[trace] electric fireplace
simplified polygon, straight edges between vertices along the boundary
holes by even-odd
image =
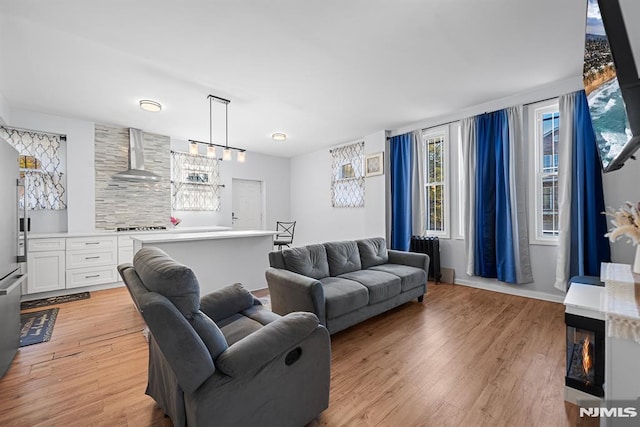
[[[605,320],[594,319],[573,314],[565,313],[566,333],[566,370],[565,385],[574,389],[579,390],[597,397],[604,397],[604,391],[603,387],[604,379],[605,329]]]

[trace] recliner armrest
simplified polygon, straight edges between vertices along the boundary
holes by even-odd
[[[298,312],[287,315],[266,325],[262,328],[232,345],[215,360],[215,367],[227,375],[235,377],[249,374],[290,349],[313,333],[318,328],[319,322],[317,317],[313,313]]]
[[[242,284],[237,283],[226,287],[208,294],[202,297],[200,301],[200,310],[215,322],[217,322],[251,307],[254,303],[254,297]]]

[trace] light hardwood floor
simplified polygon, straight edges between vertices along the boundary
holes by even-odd
[[[333,336],[330,407],[312,424],[331,426],[431,426],[456,425],[561,426],[576,425],[577,408],[563,401],[565,331],[562,305],[452,285],[431,285],[423,303],[412,302]],[[62,304],[51,342],[21,348],[8,373],[0,382],[0,426],[170,426],[170,422],[145,394],[147,353],[146,343],[141,331],[144,325],[124,288],[93,292],[90,299]]]

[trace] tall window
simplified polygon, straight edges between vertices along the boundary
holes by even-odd
[[[447,194],[447,157],[448,133],[445,129],[441,128],[424,134],[426,164],[425,165],[425,190],[426,212],[426,231],[427,235],[432,235],[448,237],[449,229],[447,218],[448,199]]]
[[[559,216],[558,193],[558,157],[560,117],[557,104],[547,105],[547,106],[535,109],[535,169],[536,173],[535,188],[535,240],[539,243],[555,243],[559,234],[558,221]]]
[[[332,180],[331,185],[332,207],[364,207],[364,170],[363,166],[364,158],[364,142],[360,142],[353,144],[347,145],[335,148],[330,151],[332,158]]]

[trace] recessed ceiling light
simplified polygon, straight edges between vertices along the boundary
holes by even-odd
[[[146,111],[153,112],[157,112],[161,111],[162,107],[160,103],[150,100],[140,100],[139,102],[140,108]]]
[[[282,141],[286,140],[287,136],[285,133],[273,133],[272,135],[272,139],[278,141]]]

